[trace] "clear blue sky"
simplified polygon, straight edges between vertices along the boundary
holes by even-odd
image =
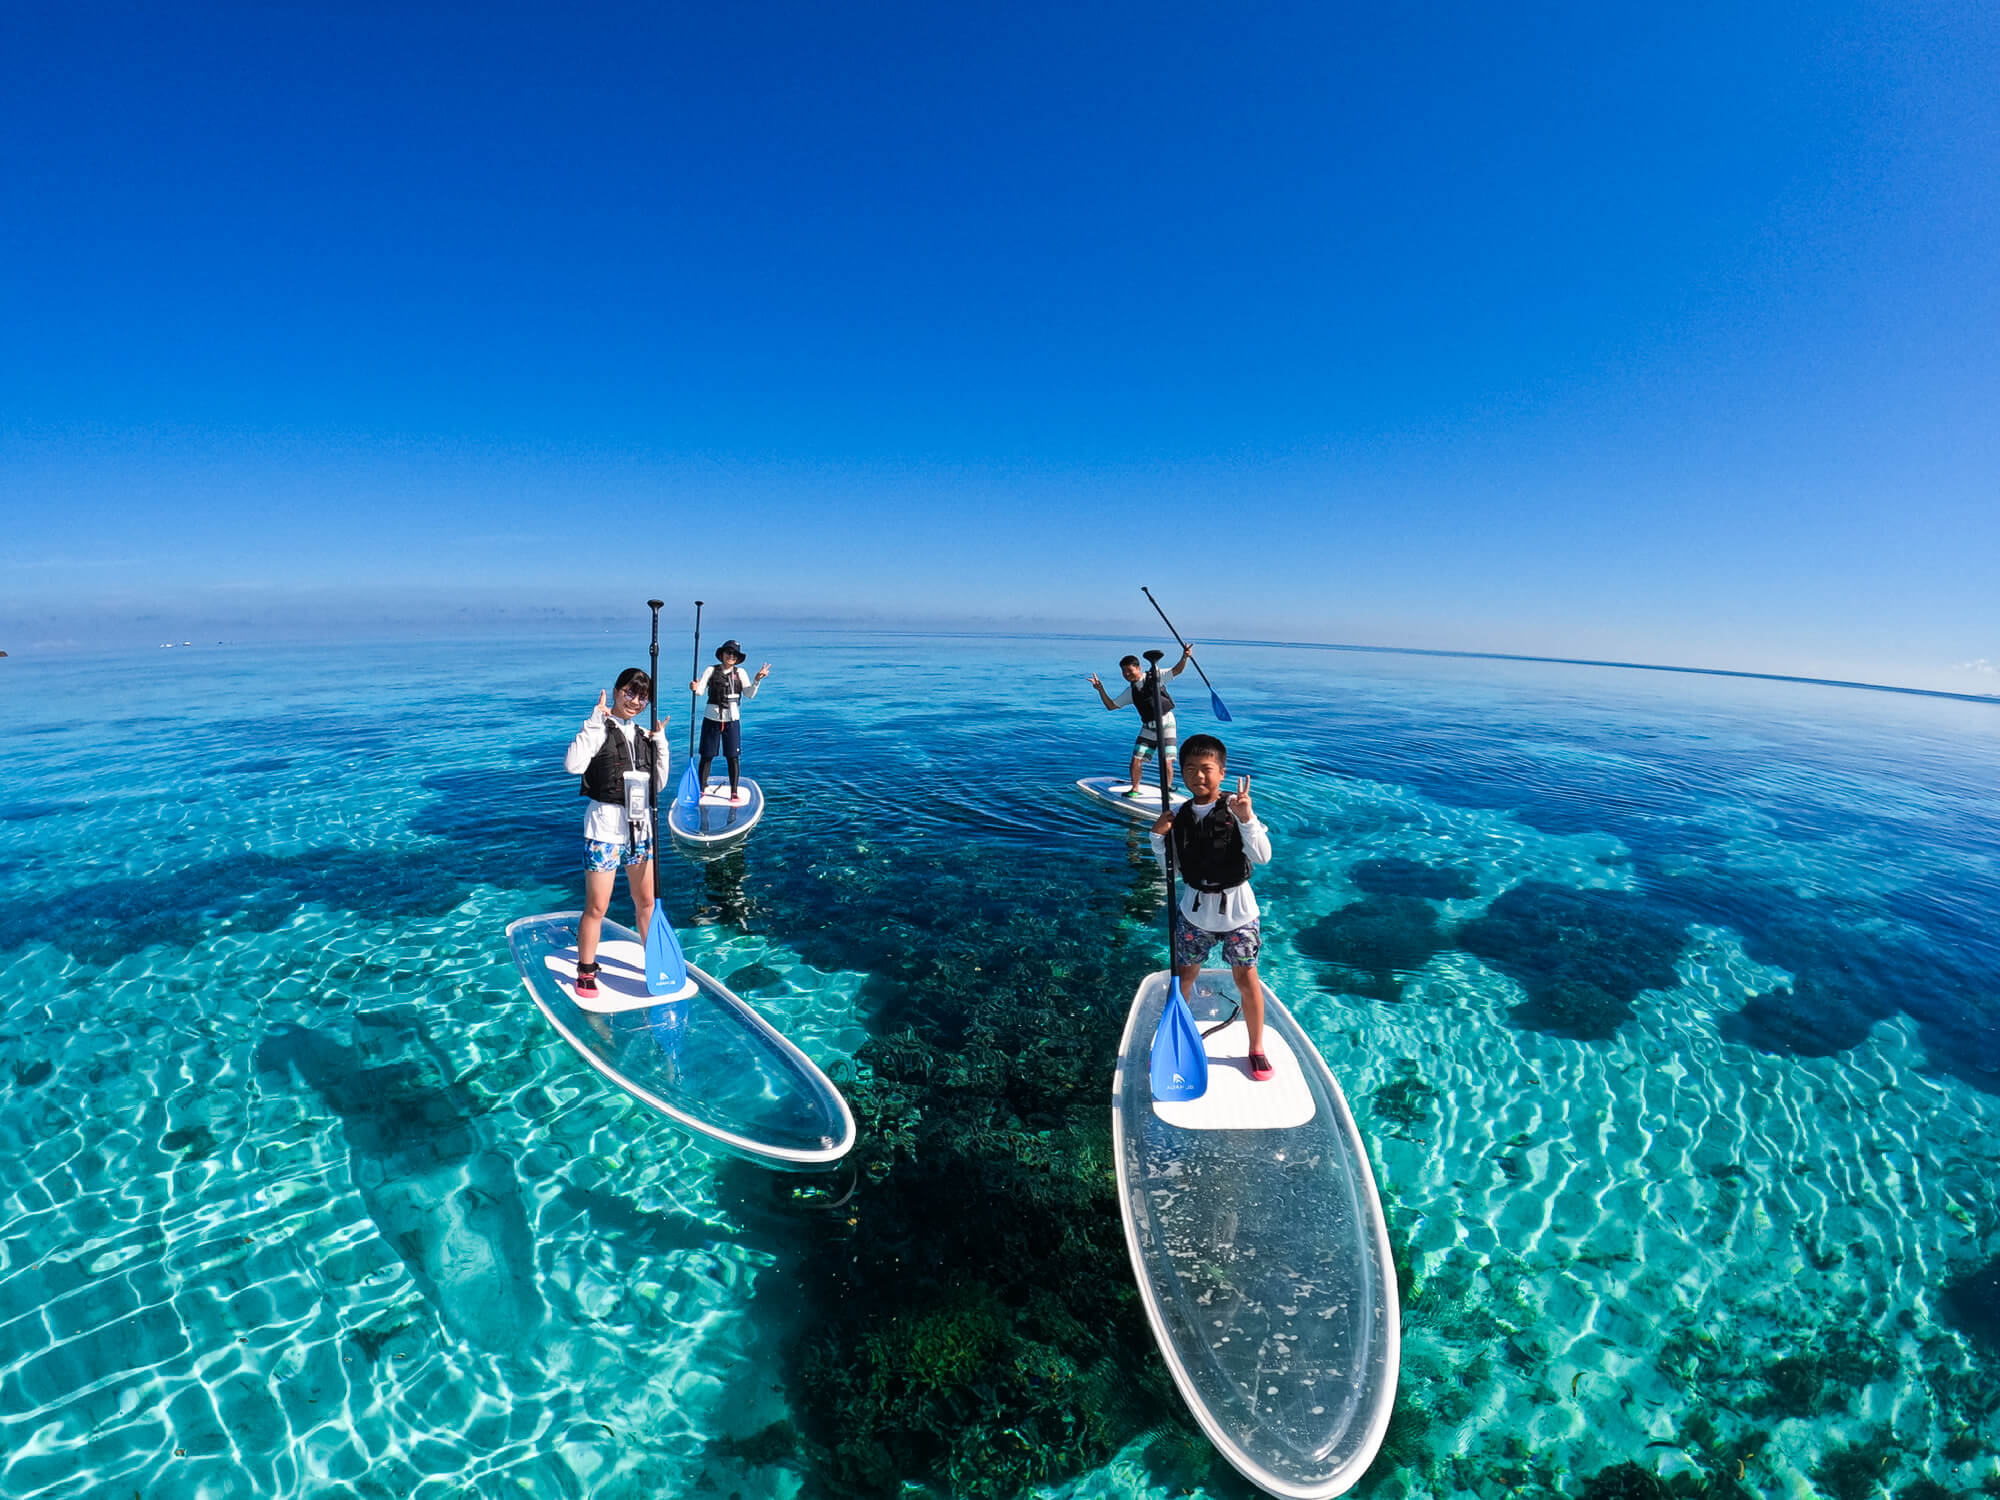
[[[700,594],[729,608],[1140,623],[1149,581],[1191,632],[1631,656],[1995,690],[2000,650],[2000,11],[1988,3],[1815,4],[1742,6],[267,6],[4,6],[0,32],[0,631],[29,645],[153,613],[190,622],[314,601],[506,601],[571,607]]]

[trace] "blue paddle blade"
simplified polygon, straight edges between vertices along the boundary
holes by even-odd
[[[656,899],[647,931],[645,947],[646,988],[649,994],[671,994],[686,988],[688,976],[685,959],[661,901]]]
[[[1164,1102],[1184,1102],[1202,1097],[1208,1085],[1208,1061],[1199,1031],[1181,992],[1178,976],[1170,979],[1168,998],[1152,1042],[1150,1057],[1150,1080],[1154,1100]]]
[[[1214,717],[1221,722],[1231,722],[1233,718],[1215,691],[1211,690],[1211,706]]]
[[[698,806],[702,790],[698,774],[698,763],[694,757],[689,757],[678,785],[675,800],[677,808],[684,814],[692,814]]]

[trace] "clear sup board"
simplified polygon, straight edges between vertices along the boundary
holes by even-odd
[[[732,800],[726,776],[709,780],[696,808],[684,811],[678,802],[661,804],[661,813],[673,837],[680,842],[697,847],[712,847],[729,843],[746,835],[764,815],[765,800],[758,782],[740,777],[738,795]]]
[[[853,1147],[857,1128],[845,1099],[818,1066],[744,1001],[695,965],[687,965],[693,992],[680,999],[647,994],[643,950],[635,932],[606,920],[598,949],[599,995],[583,1002],[575,993],[577,911],[522,918],[506,929],[512,955],[531,997],[559,1034],[605,1079],[671,1120],[705,1145],[772,1167],[809,1171],[836,1163]]]
[[[1166,973],[1142,981],[1128,1017],[1113,1087],[1114,1154],[1128,1251],[1151,1327],[1177,1387],[1208,1438],[1245,1477],[1273,1495],[1308,1500],[1339,1495],[1360,1479],[1380,1447],[1391,1414],[1399,1371],[1400,1311],[1386,1225],[1367,1154],[1343,1095],[1313,1044],[1266,985],[1265,1051],[1277,1075],[1264,1083],[1248,1078],[1246,1031],[1240,1019],[1206,1040],[1211,1084],[1203,1098],[1178,1105],[1154,1101],[1147,1058],[1166,995]],[[1228,970],[1205,970],[1189,1003],[1204,1031],[1227,1015],[1236,994]]]
[[[1110,808],[1131,819],[1149,823],[1158,818],[1161,810],[1160,792],[1156,784],[1139,786],[1134,797],[1126,794],[1132,790],[1130,783],[1116,777],[1100,776],[1079,779],[1074,785],[1094,803]],[[1176,809],[1188,800],[1184,793],[1173,792],[1171,805]]]

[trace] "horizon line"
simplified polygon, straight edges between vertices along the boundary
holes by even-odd
[[[2000,707],[2000,695],[1737,669],[1456,649],[1271,639],[1210,637],[1212,644],[1291,649],[1311,649],[1369,654],[1388,654],[1578,666],[1609,669],[1712,676],[1929,697]],[[887,635],[1097,640],[1122,638],[1109,633],[1075,632],[904,630],[878,629],[875,633]],[[810,627],[830,631],[840,627]]]

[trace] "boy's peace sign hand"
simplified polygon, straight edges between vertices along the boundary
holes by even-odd
[[[1088,675],[1088,680],[1091,685],[1101,690],[1102,686],[1100,678],[1096,672]]]
[[[1249,790],[1249,777],[1240,775],[1237,780],[1237,790],[1228,802],[1231,813],[1241,822],[1255,821]]]
[[[755,676],[754,680],[761,682],[770,673],[770,664],[767,662],[761,665]]]

